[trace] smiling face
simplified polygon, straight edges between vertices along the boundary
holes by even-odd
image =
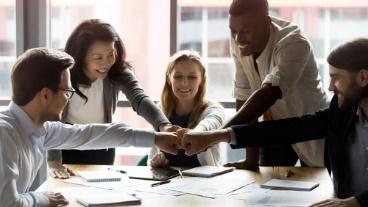
[[[55,92],[50,89],[44,89],[47,90],[48,97],[46,102],[45,103],[45,109],[41,114],[41,119],[43,122],[48,121],[60,121],[62,117],[63,110],[67,103],[69,98],[66,93],[67,92],[61,89],[71,89],[72,87],[70,79],[70,70],[66,70],[61,73],[61,76],[59,88],[60,89],[56,92]]]
[[[168,76],[169,82],[171,86],[173,92],[178,101],[193,101],[197,94],[199,88],[202,82],[202,77],[199,65],[193,61],[189,60],[182,60],[177,62]]]
[[[260,54],[265,47],[269,37],[269,29],[270,21],[268,16],[264,15],[255,14],[254,12],[250,12],[240,15],[229,15],[229,26],[231,34],[240,50],[243,56],[248,56],[255,53]]]
[[[347,70],[341,69],[335,68],[337,67],[330,66],[329,70],[330,74],[331,80],[329,87],[329,90],[334,92],[334,93],[338,98],[338,105],[340,109],[345,109],[349,107],[358,105],[362,99],[366,97],[367,93],[367,85],[363,82],[359,82],[360,76],[360,72],[351,72]]]
[[[114,46],[114,42],[107,42],[97,41],[90,46],[87,52],[85,59],[85,63],[84,72],[89,79],[90,81],[94,81],[98,79],[103,79],[107,77],[108,73],[112,66],[115,62],[116,58],[116,54]]]

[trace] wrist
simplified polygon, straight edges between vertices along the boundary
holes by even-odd
[[[163,123],[159,125],[159,131],[165,131],[166,129],[166,128],[174,126],[170,123]]]

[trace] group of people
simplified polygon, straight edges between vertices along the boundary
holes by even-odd
[[[170,57],[165,76],[165,81],[159,105],[154,104],[139,85],[126,58],[126,52],[122,40],[111,25],[96,19],[87,20],[78,25],[68,39],[64,51],[42,48],[33,48],[18,57],[11,72],[12,88],[12,101],[5,111],[0,112],[0,206],[52,206],[65,205],[69,202],[61,193],[28,191],[44,159],[46,152],[50,175],[57,178],[67,178],[75,174],[62,164],[113,164],[115,154],[114,147],[135,146],[152,148],[147,163],[155,168],[169,165],[180,166],[222,165],[219,142],[228,142],[232,148],[246,148],[246,159],[226,166],[255,170],[260,166],[294,166],[298,159],[303,166],[327,166],[331,172],[337,198],[322,201],[312,206],[368,206],[368,130],[367,126],[368,100],[368,38],[356,39],[343,44],[333,50],[328,57],[331,80],[329,89],[335,94],[330,103],[322,87],[311,44],[296,24],[268,15],[268,0],[232,0],[229,11],[230,49],[236,68],[234,91],[237,113],[225,122],[224,109],[216,102],[206,99],[206,69],[199,54],[188,50],[180,51]],[[111,123],[120,91],[126,95],[134,110],[151,124],[156,131],[133,128],[121,123]]]

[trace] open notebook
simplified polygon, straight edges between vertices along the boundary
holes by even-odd
[[[302,181],[288,180],[276,179],[272,179],[261,185],[262,188],[267,188],[281,190],[286,190],[305,191],[309,191],[315,188],[319,185],[319,183],[313,182]]]
[[[232,167],[227,167],[209,166],[198,166],[200,167],[196,167],[186,170],[182,171],[183,175],[189,176],[204,177],[211,177],[229,172],[233,171],[235,169]]]
[[[84,206],[90,207],[97,206],[111,206],[132,205],[136,205],[141,204],[141,200],[133,195],[122,193],[118,192],[120,193],[102,193],[90,195],[88,194],[81,196],[77,197],[77,201]]]
[[[118,173],[120,172],[110,171],[78,171],[78,175],[88,182],[115,182],[121,181],[122,174]]]

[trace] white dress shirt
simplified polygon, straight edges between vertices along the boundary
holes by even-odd
[[[45,194],[41,192],[28,192],[29,189],[44,159],[44,151],[50,149],[100,149],[120,146],[122,147],[129,146],[152,147],[154,143],[155,132],[130,128],[123,124],[70,125],[64,124],[60,122],[45,122],[43,128],[37,128],[27,114],[16,104],[10,103],[8,109],[0,113],[0,207],[17,206],[49,206],[49,201]]]
[[[301,32],[298,26],[292,23],[273,17],[271,17],[270,36],[267,45],[260,55],[256,60],[259,73],[257,73],[252,56],[242,56],[240,50],[232,37],[230,44],[232,55],[234,58],[236,69],[236,74],[234,88],[234,95],[236,99],[246,101],[252,93],[259,89],[265,84],[269,84],[280,87],[282,94],[282,98],[276,101],[274,105],[270,107],[273,119],[280,119],[303,115],[307,113],[312,113],[328,105],[328,98],[323,90],[311,46],[306,37]],[[292,145],[301,160],[309,166],[324,166],[324,140],[314,140]]]

